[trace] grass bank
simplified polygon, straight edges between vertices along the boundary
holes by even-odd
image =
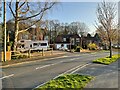
[[[40,87],[35,89],[35,90],[39,90],[43,89],[48,90],[55,90],[59,88],[69,89],[76,88],[74,89],[79,89],[79,90],[83,89],[86,85],[93,77],[91,76],[87,76],[76,74],[69,74],[71,75],[67,74],[62,76],[61,76],[55,79],[51,80],[47,83],[44,85]]]
[[[118,55],[113,55],[112,58],[107,57],[103,58],[98,58],[100,59],[93,60],[93,63],[96,63],[108,65],[118,60],[119,57],[120,59],[120,53],[119,55],[117,54]]]

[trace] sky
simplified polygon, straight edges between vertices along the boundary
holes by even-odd
[[[69,23],[77,21],[82,22],[83,22],[87,25],[90,30],[89,33],[92,33],[96,31],[94,30],[96,30],[94,26],[95,22],[96,20],[97,22],[96,13],[96,9],[99,2],[61,2],[59,3],[50,11],[49,12],[45,17],[45,19],[55,20],[59,20],[61,24],[62,23]],[[7,20],[9,20],[11,18],[13,17],[10,15],[10,11],[11,10],[7,9]],[[1,22],[3,20],[1,19],[0,19]]]
[[[98,3],[96,2],[61,2],[63,3],[59,3],[61,4],[56,6],[58,8],[56,9],[55,9],[49,12],[49,13],[46,18],[51,19],[51,20],[54,19],[59,20],[60,22],[67,23],[65,22],[69,23],[77,21],[82,22],[83,22],[89,27],[90,31],[90,32],[94,32],[95,30],[94,26],[96,19],[97,21],[96,14],[96,10]]]

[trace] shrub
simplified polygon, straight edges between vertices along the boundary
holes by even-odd
[[[88,46],[89,50],[96,50],[98,46],[94,43],[89,43]]]
[[[76,52],[80,52],[81,49],[82,51],[82,47],[78,46],[76,46],[74,47],[75,51]]]
[[[17,56],[13,56],[10,58],[15,59],[24,59],[29,57],[26,55],[15,55]]]

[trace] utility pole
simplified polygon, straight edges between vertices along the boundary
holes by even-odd
[[[4,10],[3,14],[4,12],[4,18],[3,16],[4,22],[4,61],[6,61],[6,1],[4,0]]]

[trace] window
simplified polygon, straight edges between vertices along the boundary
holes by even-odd
[[[63,38],[64,43],[66,40],[66,38]]]
[[[41,43],[41,46],[47,46],[47,43]]]
[[[23,42],[24,42],[24,40],[20,41]]]
[[[32,48],[32,44],[31,43],[30,48]]]
[[[75,43],[75,39],[73,38],[71,38],[71,44],[74,45]]]
[[[33,43],[33,46],[38,46],[38,43]]]
[[[76,42],[80,42],[79,38],[76,38]]]
[[[24,44],[20,46],[22,47],[23,49],[25,45]]]

